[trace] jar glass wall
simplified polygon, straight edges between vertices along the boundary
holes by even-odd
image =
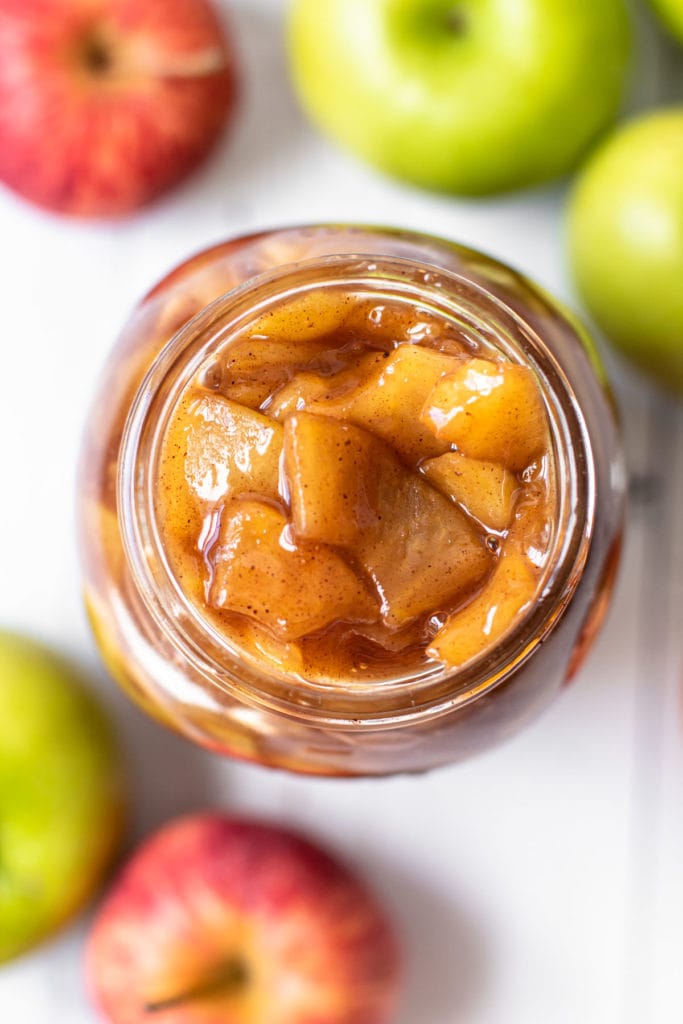
[[[374,774],[422,770],[466,757],[499,741],[537,713],[575,673],[604,616],[617,565],[622,523],[623,477],[613,408],[590,339],[565,311],[527,279],[486,256],[434,238],[393,230],[340,226],[320,226],[273,231],[238,239],[199,254],[166,277],[136,308],[109,360],[85,435],[80,488],[81,534],[87,607],[102,654],[121,685],[153,716],[212,750],[291,770],[334,775]],[[434,665],[377,682],[356,678],[347,685],[265,669],[227,641],[193,606],[170,567],[155,517],[154,500],[160,441],[174,397],[212,353],[223,349],[240,328],[291,296],[343,287],[370,301],[394,301],[445,319],[462,335],[532,369],[543,391],[552,429],[558,496],[553,548],[534,605],[496,642],[460,670]]]

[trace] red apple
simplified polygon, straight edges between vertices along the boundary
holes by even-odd
[[[123,871],[96,919],[87,947],[87,980],[96,1005],[113,1024],[253,1024],[386,1024],[392,1017],[398,989],[397,947],[391,926],[370,893],[348,870],[300,836],[276,827],[206,813],[178,820],[162,829],[142,846]]]
[[[86,217],[121,215],[146,203],[184,178],[212,148],[235,105],[236,75],[232,50],[209,0],[0,0],[0,180],[29,200],[53,210]]]

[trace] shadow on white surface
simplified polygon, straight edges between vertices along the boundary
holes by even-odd
[[[118,730],[124,749],[132,802],[129,841],[135,843],[171,819],[184,814],[198,812],[210,807],[223,805],[228,795],[224,777],[219,781],[220,764],[217,758],[155,722],[128,702],[118,715]]]
[[[633,23],[635,55],[630,92],[625,112],[627,117],[632,117],[653,109],[680,102],[683,83],[683,63],[680,57],[680,48],[663,26],[650,4],[631,3]]]
[[[382,886],[388,894],[387,904],[392,912],[403,944],[405,964],[405,994],[396,1024],[464,1024],[471,1019],[478,1001],[485,993],[489,968],[485,939],[480,928],[448,892],[442,891],[402,869],[389,865],[381,865]]]
[[[229,168],[230,178],[251,187],[254,175],[266,171],[278,182],[282,163],[288,162],[292,152],[311,132],[297,102],[291,84],[287,55],[283,12],[268,11],[243,4],[234,14],[235,29],[242,59],[241,68],[242,87]]]

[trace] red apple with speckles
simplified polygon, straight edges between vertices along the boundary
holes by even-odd
[[[121,216],[147,203],[180,181],[201,162],[214,145],[235,108],[236,72],[232,47],[209,0],[0,0],[0,180],[25,198],[54,211],[86,217]]]
[[[363,1024],[390,1024],[395,1009],[399,973],[396,941],[387,917],[367,889],[344,867],[301,836],[276,827],[207,813],[176,820],[147,841],[124,869],[98,915],[87,945],[87,980],[95,1004],[112,1024]]]

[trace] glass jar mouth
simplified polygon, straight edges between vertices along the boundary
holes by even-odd
[[[138,389],[128,416],[121,444],[117,490],[118,514],[125,554],[135,588],[156,626],[175,649],[179,649],[201,678],[248,704],[332,728],[391,727],[439,716],[478,699],[501,684],[534,653],[554,629],[576,590],[589,552],[595,521],[595,466],[586,424],[568,379],[549,347],[521,316],[488,290],[459,274],[410,258],[356,254],[329,256],[287,265],[253,278],[214,301],[176,333],[162,349]],[[551,551],[534,601],[495,645],[456,670],[436,663],[410,675],[369,682],[314,681],[264,668],[211,624],[183,591],[170,569],[155,517],[154,489],[160,444],[168,418],[181,393],[212,352],[272,306],[333,284],[335,288],[411,304],[445,318],[479,343],[494,348],[509,360],[530,366],[540,382],[550,422],[557,474],[558,511]]]

